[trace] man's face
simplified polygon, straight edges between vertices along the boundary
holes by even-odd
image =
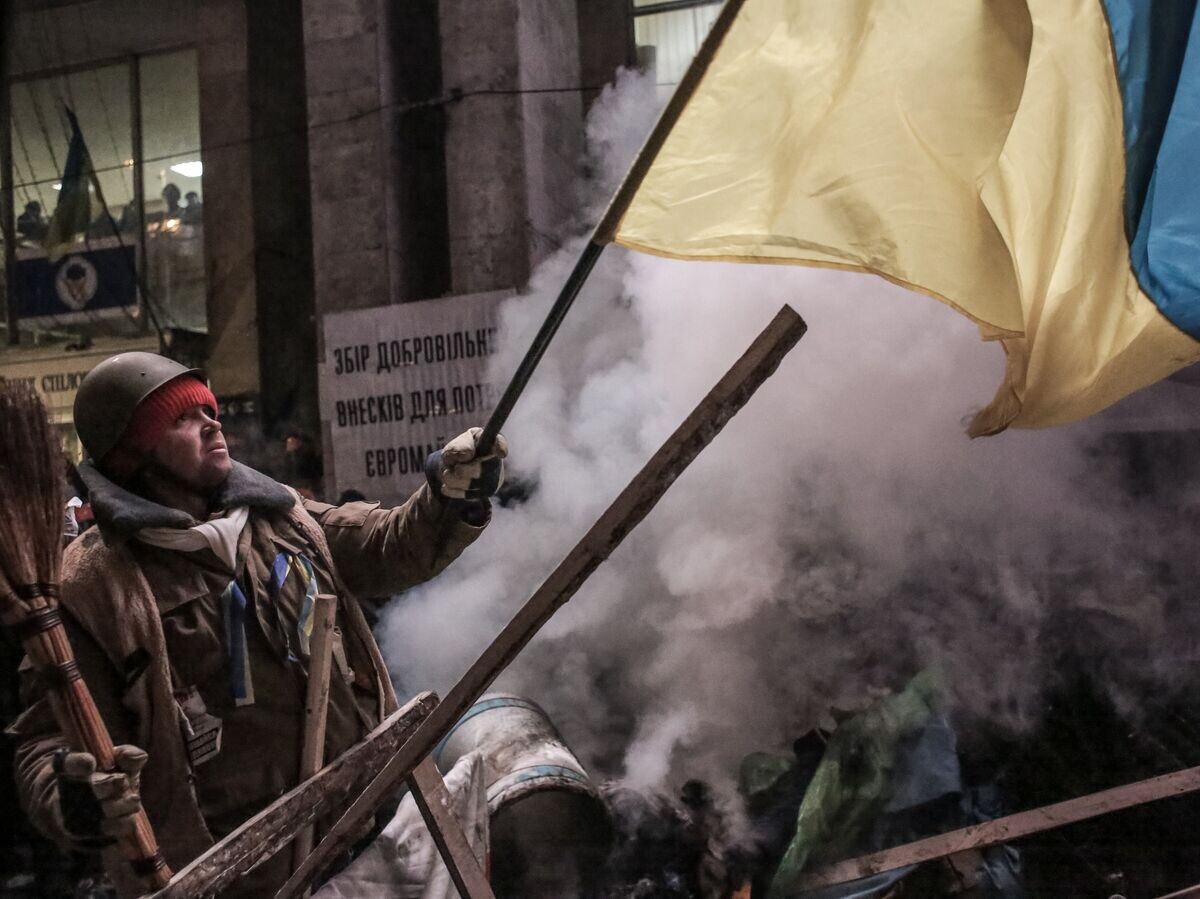
[[[232,464],[220,424],[205,406],[193,406],[182,413],[164,434],[151,455],[153,461],[187,486],[203,493],[222,484],[231,470]]]

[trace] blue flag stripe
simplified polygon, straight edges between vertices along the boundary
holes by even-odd
[[[1196,178],[1200,147],[1200,0],[1103,0],[1112,34],[1122,98],[1126,149],[1125,220],[1131,247],[1131,263],[1140,285],[1170,322],[1191,336],[1200,340],[1200,178]]]

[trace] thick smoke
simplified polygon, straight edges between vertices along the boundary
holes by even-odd
[[[969,440],[963,430],[971,412],[990,398],[1002,375],[1002,349],[981,343],[971,323],[940,304],[872,277],[802,268],[669,261],[609,248],[506,427],[513,474],[537,486],[525,504],[497,511],[487,534],[440,579],[392,604],[380,632],[402,689],[447,689],[784,302],[801,312],[811,329],[776,374],[678,481],[658,507],[522,655],[500,683],[542,703],[587,765],[640,786],[675,785],[690,775],[726,779],[744,752],[785,747],[836,708],[854,708],[933,663],[941,665],[953,703],[964,715],[1019,728],[1034,720],[1065,648],[1082,651],[1120,699],[1173,684],[1171,673],[1190,659],[1186,605],[1175,605],[1164,564],[1182,557],[1172,539],[1187,527],[1124,491],[1119,464],[1093,425]],[[651,124],[656,106],[649,80],[626,73],[591,112],[584,207],[594,219]],[[496,382],[507,380],[582,246],[582,234],[537,270],[526,292],[503,307],[504,354],[496,362]]]

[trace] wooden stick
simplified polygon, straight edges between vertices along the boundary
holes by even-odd
[[[331,594],[317,594],[312,611],[313,628],[310,640],[309,666],[305,712],[305,725],[298,779],[304,782],[316,774],[323,764],[332,657],[332,649],[337,597]],[[312,850],[315,826],[311,824],[299,832],[293,844],[293,868],[298,867]]]
[[[805,333],[806,325],[795,311],[785,305],[749,348],[656,453],[464,675],[439,706],[343,816],[276,897],[286,899],[298,894],[330,861],[397,784],[412,772],[555,612],[570,599],[591,574],[658,502],[673,482],[743,406]]]
[[[1200,884],[1159,897],[1157,899],[1197,899],[1200,895]]]
[[[806,890],[847,882],[875,874],[947,856],[967,850],[988,847],[1054,828],[1158,800],[1200,791],[1200,766],[1183,770],[1005,817],[816,869],[800,876],[795,889]]]
[[[426,692],[417,696],[375,728],[367,738],[246,822],[176,874],[165,888],[154,894],[150,899],[192,899],[216,894],[289,843],[300,830],[319,818],[343,806],[363,789],[436,707],[437,695]]]
[[[449,794],[444,782],[431,757],[427,757],[414,768],[408,782],[412,794],[459,894],[462,899],[495,899],[485,874],[464,833],[461,823],[452,811]]]

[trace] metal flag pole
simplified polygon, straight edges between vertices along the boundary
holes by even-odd
[[[543,323],[493,411],[477,443],[477,455],[483,455],[490,451],[496,437],[528,383],[558,329],[581,290],[604,249],[614,238],[620,223],[656,157],[692,97],[746,0],[727,0],[676,89],[594,230]]]

